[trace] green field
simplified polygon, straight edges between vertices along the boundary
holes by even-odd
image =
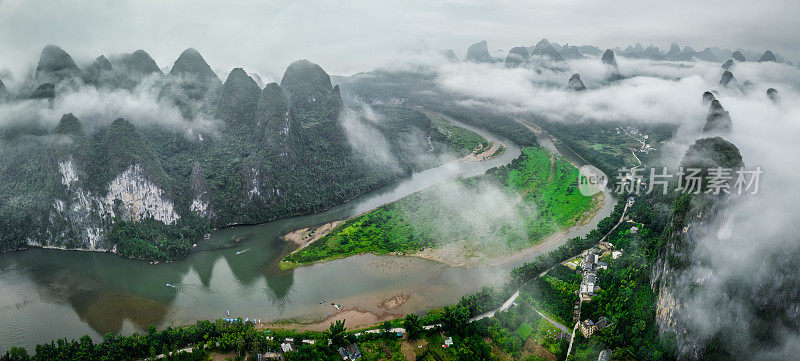
[[[461,242],[468,253],[480,253],[489,257],[505,255],[540,242],[544,237],[576,223],[581,216],[593,207],[594,198],[581,195],[576,189],[577,169],[569,163],[542,148],[528,147],[522,150],[522,155],[507,166],[493,169],[483,175],[466,179],[448,181],[383,206],[342,223],[329,233],[306,248],[287,256],[282,264],[284,268],[363,253],[377,254],[415,252],[430,247],[438,247]]]
[[[478,134],[464,128],[455,125],[449,121],[437,115],[428,113],[427,115],[431,120],[433,124],[445,137],[445,142],[455,151],[461,156],[467,155],[474,152],[478,148],[482,149],[490,144],[485,138]]]

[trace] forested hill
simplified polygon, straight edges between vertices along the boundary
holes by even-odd
[[[197,50],[187,49],[167,73],[162,72],[145,51],[99,58],[82,70],[63,49],[50,45],[43,50],[35,77],[0,99],[4,109],[32,109],[7,116],[13,120],[0,126],[0,251],[36,246],[96,250],[114,250],[126,256],[144,259],[173,259],[183,257],[208,230],[235,224],[252,224],[287,216],[318,211],[353,198],[412,172],[437,164],[447,147],[442,136],[424,113],[406,108],[375,108],[376,119],[345,109],[338,87],[332,87],[329,75],[319,66],[303,59],[290,65],[280,83],[268,83],[263,89],[241,68],[234,69],[222,83]],[[156,115],[159,121],[145,121],[142,112],[99,114],[74,101],[87,94],[111,102],[118,98],[141,99],[145,92],[175,112]],[[356,132],[383,138],[389,160],[366,157],[370,152],[358,148]],[[46,117],[57,109],[71,112],[52,120]],[[30,98],[42,88],[47,94]],[[110,103],[107,109],[120,109]]]

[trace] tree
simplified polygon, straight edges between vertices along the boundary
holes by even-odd
[[[345,333],[346,329],[345,324],[345,320],[338,320],[330,324],[329,328],[326,332],[326,336],[331,340],[331,345],[335,348],[340,347],[345,345]]]
[[[235,341],[236,351],[237,355],[242,357],[245,355],[246,349],[246,343],[244,339],[240,336],[238,336]]]
[[[13,347],[7,351],[5,355],[0,360],[5,361],[27,361],[31,359],[27,352],[24,348],[17,347]]]
[[[487,361],[491,359],[491,349],[489,345],[484,342],[479,336],[473,334],[472,336],[463,339],[463,340],[457,349],[457,356],[459,361],[474,361],[478,360],[483,361]]]
[[[444,313],[442,317],[442,323],[445,330],[450,333],[460,334],[464,332],[469,322],[469,308],[458,306],[448,306],[444,308]]]
[[[418,338],[423,329],[419,319],[419,316],[415,314],[407,314],[404,320],[403,325],[408,335],[409,339],[413,340]]]
[[[391,322],[387,321],[385,321],[381,324],[381,328],[383,336],[389,338],[392,327],[392,326]]]

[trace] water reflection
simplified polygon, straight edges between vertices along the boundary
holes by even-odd
[[[495,284],[506,279],[509,269],[522,262],[486,269],[461,269],[422,259],[385,256],[364,255],[284,272],[277,267],[278,262],[292,247],[278,238],[289,231],[350,217],[452,177],[478,175],[490,168],[508,163],[520,154],[519,148],[505,140],[508,149],[501,157],[480,163],[454,162],[416,174],[352,201],[317,214],[288,218],[260,225],[232,227],[214,232],[211,239],[200,244],[198,250],[180,262],[153,265],[100,253],[34,249],[0,255],[0,349],[0,353],[14,344],[30,348],[36,344],[63,337],[77,338],[86,333],[98,340],[106,332],[127,334],[145,329],[152,324],[161,327],[184,325],[203,319],[212,319],[228,315],[269,320],[299,318],[306,319],[323,318],[332,310],[330,302],[379,314],[403,315],[449,304],[487,284]],[[398,296],[404,302],[387,307],[383,301]],[[478,130],[485,138],[497,139]],[[328,304],[320,304],[320,299],[328,299]],[[231,248],[214,249],[221,244]]]

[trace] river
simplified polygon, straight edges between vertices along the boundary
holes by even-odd
[[[160,328],[190,324],[198,320],[230,316],[271,321],[282,319],[306,320],[321,319],[334,310],[330,303],[335,302],[347,310],[355,309],[386,316],[403,315],[449,304],[487,284],[497,284],[506,280],[510,269],[564,242],[558,243],[504,265],[489,268],[465,269],[413,257],[362,255],[287,271],[280,270],[276,263],[293,247],[280,239],[286,232],[351,217],[453,177],[466,177],[484,173],[487,169],[508,163],[520,155],[520,148],[503,139],[508,148],[502,156],[483,162],[451,162],[413,175],[320,213],[283,219],[259,225],[231,227],[215,231],[205,244],[233,244],[232,248],[216,249],[203,245],[183,261],[153,265],[104,253],[39,249],[0,254],[0,352],[13,346],[22,346],[32,350],[34,345],[65,337],[71,339],[86,334],[99,341],[106,332],[126,334],[143,331],[151,324]],[[593,228],[598,220],[610,214],[614,202],[607,202],[592,221],[582,227],[573,227],[564,239],[584,234]],[[382,301],[400,295],[406,302],[389,310],[381,308]],[[498,138],[479,129],[460,124],[495,142]]]

